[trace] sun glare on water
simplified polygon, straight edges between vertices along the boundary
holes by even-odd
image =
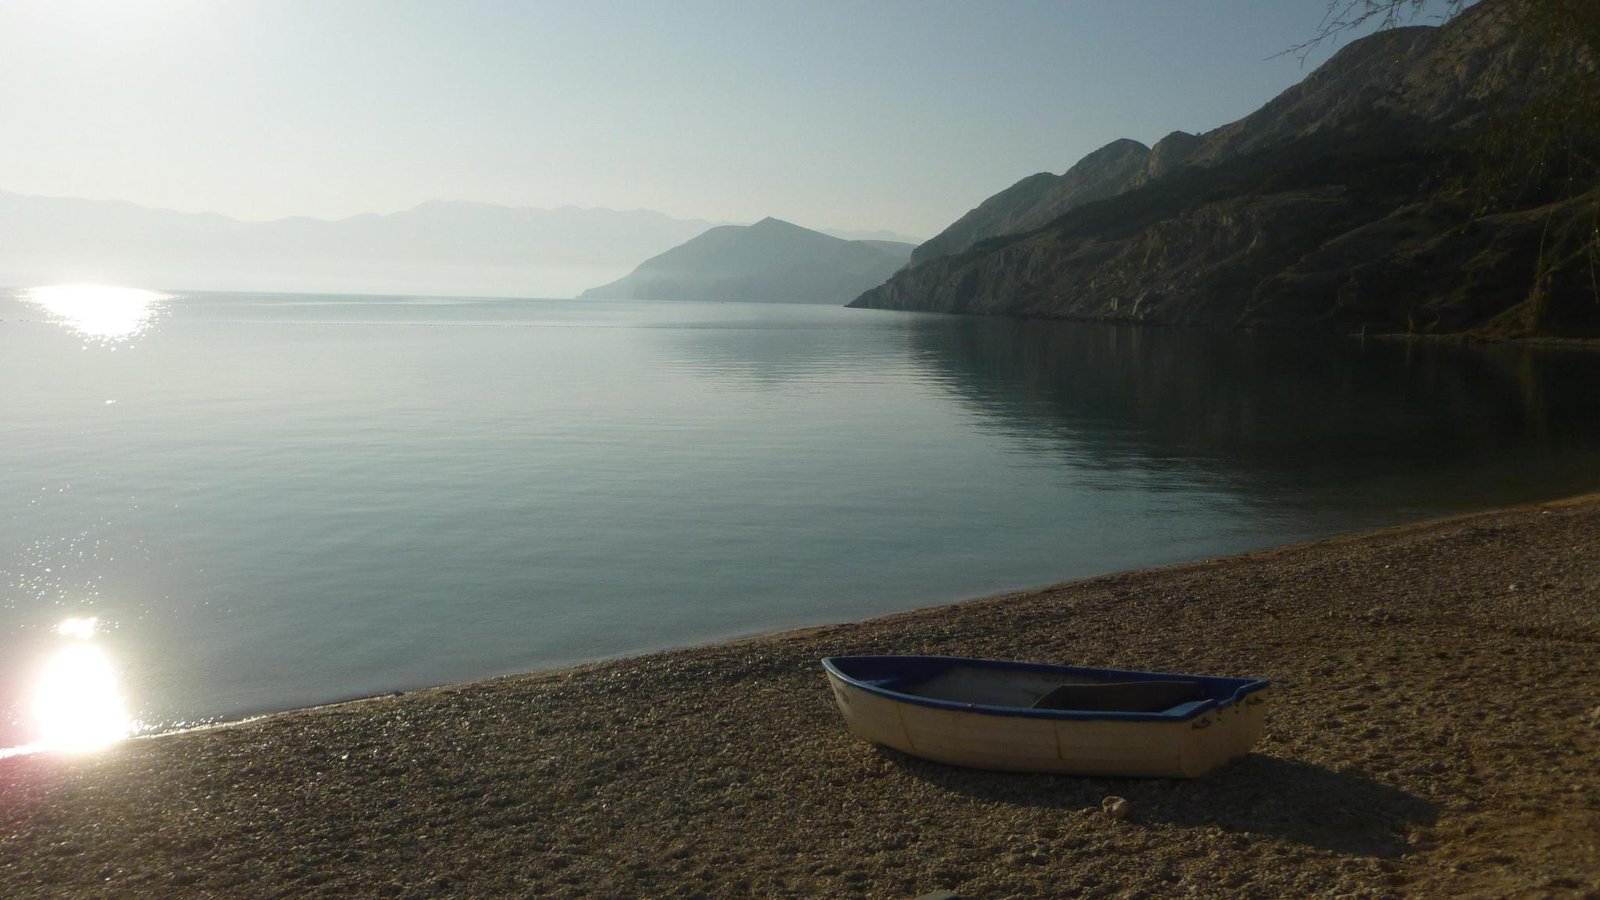
[[[92,641],[99,623],[95,617],[73,617],[56,625],[56,633],[67,642],[48,658],[38,677],[34,694],[34,719],[39,738],[28,750],[82,753],[104,748],[130,735],[135,729],[135,723],[127,716],[112,663],[101,647]]]
[[[87,284],[66,284],[31,288],[22,295],[24,299],[43,308],[58,322],[86,339],[108,344],[126,341],[146,331],[154,321],[160,309],[160,304],[169,295],[143,289]]]

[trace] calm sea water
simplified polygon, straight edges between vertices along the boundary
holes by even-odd
[[[1215,555],[1379,524],[1600,487],[1600,353],[1342,341],[925,316],[804,306],[199,294],[160,296],[0,294],[0,748],[30,739],[34,686],[65,643],[61,621],[89,617],[130,713],[152,729],[881,613],[1098,573]]]

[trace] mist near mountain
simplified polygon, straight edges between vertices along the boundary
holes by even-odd
[[[817,230],[827,235],[849,241],[872,241],[909,244],[914,246],[922,243],[924,238],[884,229],[870,230],[857,230],[822,228]]]
[[[510,207],[474,202],[430,201],[399,213],[359,215],[333,221],[300,217],[249,223],[217,214],[195,214],[153,209],[126,202],[30,196],[0,191],[0,284],[17,286],[77,282],[100,282],[172,290],[188,289],[469,296],[570,297],[585,287],[623,275],[639,262],[700,234],[719,223],[674,217],[648,210]]]

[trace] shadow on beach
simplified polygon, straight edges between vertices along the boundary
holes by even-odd
[[[904,774],[944,790],[989,803],[1070,810],[1098,809],[1104,797],[1115,795],[1130,800],[1134,823],[1220,828],[1234,833],[1266,835],[1342,854],[1396,859],[1407,850],[1405,829],[1434,825],[1440,811],[1436,804],[1363,774],[1338,771],[1314,764],[1254,754],[1208,777],[1194,780],[1098,778],[990,772],[960,768],[921,760],[887,748],[877,748],[884,759]]]

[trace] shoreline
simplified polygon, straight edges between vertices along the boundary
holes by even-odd
[[[1443,343],[1477,347],[1504,347],[1557,350],[1600,351],[1600,337],[1569,337],[1550,335],[1540,335],[1508,337],[1480,334],[1471,332],[1437,333],[1374,332],[1369,334],[1355,333],[1347,336],[1352,339],[1363,341],[1369,340],[1403,344],[1410,343]]]
[[[809,637],[818,632],[849,625],[867,625],[904,616],[915,616],[1017,597],[1023,597],[1102,579],[1153,573],[1287,551],[1371,535],[1436,526],[1491,513],[1600,501],[1600,491],[1552,499],[1445,515],[1395,524],[1357,529],[1229,554],[1111,571],[1069,580],[1007,590],[851,620],[764,631],[640,651],[457,681],[381,691],[307,705],[262,710],[187,726],[133,734],[123,741],[142,741],[247,724],[275,717],[324,710],[430,692],[468,688],[495,682],[576,673],[590,668],[638,661],[665,654],[696,652],[771,640]]]
[[[1600,585],[1600,494],[1587,494],[991,596],[873,618],[324,705],[133,739],[95,756],[0,759],[0,893],[420,894],[913,896],[944,888],[970,896],[1062,894],[1398,895],[1487,894],[1592,895],[1600,881]],[[847,652],[938,653],[1271,678],[1277,687],[1266,736],[1248,759],[1196,782],[998,774],[939,766],[859,743],[845,732],[816,660]],[[1134,813],[1124,822],[1099,813],[1107,795],[1126,797]]]

